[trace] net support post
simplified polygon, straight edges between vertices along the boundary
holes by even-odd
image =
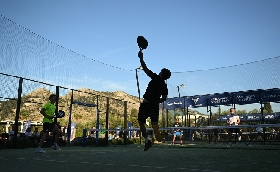
[[[18,127],[18,122],[20,113],[21,99],[22,89],[23,79],[21,76],[19,79],[18,94],[17,104],[16,109],[16,113],[14,127],[15,127],[14,130],[13,144],[13,148],[18,148],[16,147],[17,143],[16,145],[17,141]]]
[[[124,130],[125,128],[124,135],[124,144],[127,144],[128,138],[127,137],[128,133],[127,135],[128,131],[125,130],[128,128],[128,125],[127,121],[128,123],[127,118],[127,101],[124,101]]]
[[[109,127],[109,104],[110,106],[109,101],[109,97],[107,97],[106,100],[106,131],[105,135],[106,145],[109,145],[109,141],[108,143],[109,137],[108,139],[109,133],[108,131]]]

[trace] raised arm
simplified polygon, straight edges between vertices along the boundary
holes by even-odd
[[[138,56],[140,60],[141,65],[144,71],[148,76],[151,71],[147,68],[147,67],[143,59],[143,54],[141,50],[138,52]]]

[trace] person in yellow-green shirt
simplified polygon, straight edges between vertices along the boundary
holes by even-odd
[[[55,150],[61,150],[57,143],[61,132],[57,125],[54,123],[53,119],[55,116],[55,112],[56,108],[55,104],[56,100],[56,96],[57,95],[53,94],[49,96],[49,102],[46,103],[42,108],[40,112],[44,117],[43,120],[43,136],[41,137],[39,145],[35,152],[40,153],[46,153],[42,148],[43,144],[45,140],[49,134],[49,132],[51,132],[55,133],[55,136],[54,145],[51,147]]]

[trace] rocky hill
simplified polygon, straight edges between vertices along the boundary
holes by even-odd
[[[124,113],[124,101],[127,101],[127,113],[129,117],[132,111],[138,110],[139,104],[139,98],[128,94],[122,91],[112,92],[100,92],[93,90],[84,88],[73,91],[73,100],[89,104],[97,104],[100,111],[100,119],[103,120],[105,119],[106,110],[107,106],[107,96],[109,99],[109,113],[111,117],[112,115],[122,117]],[[53,93],[48,90],[43,88],[39,88],[27,94],[22,96],[22,101],[21,105],[20,118],[19,120],[23,120],[42,121],[43,116],[39,112],[42,107],[48,100],[49,95]],[[96,107],[90,107],[72,104],[72,120],[76,122],[82,123],[86,123],[90,121],[94,121],[96,118]],[[9,100],[0,102],[0,120],[15,120],[16,104],[16,99],[11,99]],[[72,91],[67,93],[59,96],[59,109],[65,111],[66,115],[67,116],[60,120],[65,124],[69,117],[69,109],[71,102]]]

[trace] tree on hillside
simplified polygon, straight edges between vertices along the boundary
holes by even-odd
[[[118,126],[123,126],[123,118],[120,117],[120,115],[113,113],[109,115],[109,119],[110,123],[111,123],[110,128],[116,128]]]
[[[224,110],[220,112],[221,117],[222,116],[226,116],[226,115],[230,114],[230,110],[228,109],[229,110]]]
[[[217,115],[220,115],[222,111],[220,107],[220,105],[217,111]]]
[[[130,121],[131,122],[133,127],[135,128],[139,128],[140,127],[138,121],[138,117],[132,116],[134,117],[132,117],[127,121]]]
[[[243,114],[247,114],[246,110],[244,109],[242,110],[236,110],[236,114],[241,114],[239,115]]]
[[[137,117],[138,115],[138,110],[133,108],[132,110],[131,108],[131,117]]]
[[[17,101],[15,100],[8,100],[6,101],[2,101],[0,104],[0,121],[5,120],[10,114],[14,113],[13,110],[14,109],[16,109],[16,105]]]
[[[249,113],[254,114],[260,113],[259,112],[259,110],[255,108],[256,109],[254,109],[250,111],[249,112]]]
[[[25,109],[21,109],[20,114],[20,118],[23,120],[25,120],[29,118],[30,114],[30,112],[29,111]]]
[[[270,102],[266,102],[265,104],[264,102],[264,111],[263,112],[264,114],[273,113],[273,112]]]
[[[170,112],[168,112],[168,122],[166,119],[166,113],[165,116],[165,126],[170,127],[173,127],[175,121],[174,118],[174,114]],[[162,127],[162,120],[158,122],[160,123],[158,124],[161,124]],[[167,125],[168,123],[168,126]]]

